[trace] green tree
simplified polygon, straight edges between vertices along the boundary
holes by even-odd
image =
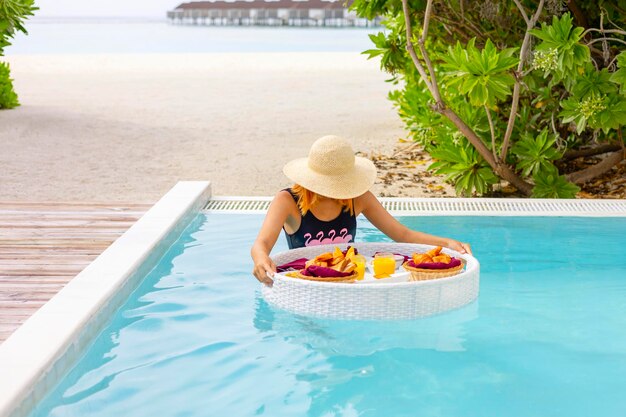
[[[625,158],[623,129],[626,124],[626,23],[626,0],[598,1],[568,0],[355,0],[350,7],[363,17],[383,16],[386,31],[370,36],[375,48],[363,52],[371,58],[380,57],[382,69],[392,75],[391,81],[398,87],[389,94],[413,139],[423,144],[436,161],[431,167],[454,183],[459,194],[486,194],[498,180],[505,180],[528,196],[573,197],[579,189],[575,184],[581,184],[605,172]],[[607,154],[598,164],[577,172],[563,172],[568,160],[579,156]]]
[[[37,10],[34,4],[34,0],[0,0],[0,56],[4,56],[4,49],[11,44],[10,41],[18,31],[20,32],[27,33],[23,22]],[[12,108],[19,105],[16,93],[14,92],[8,64],[0,62],[0,109]]]

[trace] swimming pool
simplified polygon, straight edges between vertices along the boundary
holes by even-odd
[[[400,220],[413,228],[470,241],[481,264],[481,289],[478,301],[453,312],[419,320],[396,322],[361,322],[314,319],[275,310],[261,299],[259,285],[250,275],[249,247],[262,220],[261,215],[199,215],[112,318],[74,367],[33,411],[32,416],[251,416],[255,415],[282,416],[622,416],[626,407],[626,331],[626,267],[622,259],[626,222],[623,218],[527,217],[405,217]],[[358,240],[371,241],[384,239],[370,224],[361,220]],[[282,237],[275,251],[287,249]]]

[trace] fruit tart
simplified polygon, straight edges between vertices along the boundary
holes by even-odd
[[[356,254],[354,247],[350,247],[343,253],[339,248],[335,248],[334,252],[329,252],[318,255],[314,259],[307,261],[304,268],[296,272],[288,273],[288,275],[297,278],[314,281],[350,283],[355,281],[358,276],[357,266],[353,259]]]
[[[442,252],[442,247],[437,247],[425,253],[414,253],[411,258],[403,264],[404,269],[411,273],[408,281],[419,281],[447,277],[455,275],[461,272],[464,268],[465,264],[464,260],[452,257]]]

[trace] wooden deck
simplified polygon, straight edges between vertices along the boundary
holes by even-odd
[[[29,317],[61,289],[64,285],[81,271],[146,212],[153,204],[69,203],[42,203],[0,202],[0,344]]]

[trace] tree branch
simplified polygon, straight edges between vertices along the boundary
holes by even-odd
[[[466,17],[466,13],[462,10],[461,13],[457,12],[454,7],[448,5],[447,11],[448,11],[455,16],[450,16],[449,21],[453,21],[450,19],[456,17],[456,20],[453,20],[455,24],[456,24],[462,27],[473,34],[476,38],[484,39],[484,34],[471,20]],[[442,16],[438,15],[434,17],[439,20]],[[460,6],[463,6],[462,1]]]
[[[492,148],[491,150],[494,157],[494,160],[497,160],[496,142],[495,139],[495,129],[490,110],[489,109],[487,105],[484,106],[486,112],[490,129],[491,137]]]
[[[420,41],[423,43],[428,33],[430,19],[432,12],[432,4],[433,6],[432,0],[428,0],[424,14],[423,30],[422,33]]]
[[[484,158],[496,173],[499,176],[510,183],[519,190],[529,197],[532,192],[532,185],[524,181],[518,176],[505,164],[498,163],[483,142],[476,134],[455,112],[448,108],[444,108],[438,111],[452,121],[459,130],[470,142],[478,151],[480,155]]]
[[[445,17],[438,15],[436,15],[431,18],[440,22],[445,25],[447,25],[452,28],[459,38],[463,39],[465,42],[473,36],[483,40],[484,36],[482,33],[476,33],[472,28],[461,21],[455,21]],[[465,29],[466,33],[461,29]]]
[[[528,27],[530,24],[530,20],[525,10],[518,0],[514,0],[514,2],[519,10],[527,25]]]
[[[419,60],[415,51],[412,41],[413,37],[412,33],[412,29],[408,6],[408,0],[402,0],[403,10],[405,18],[406,34],[407,39],[406,44],[406,48],[409,53],[411,57],[413,62],[431,94],[434,96],[434,91],[431,83],[422,64]]]
[[[623,160],[625,156],[625,152],[621,149],[611,154],[598,163],[585,169],[568,174],[566,177],[569,181],[577,184],[581,184],[590,180],[608,171]]]
[[[443,105],[436,78],[434,68],[425,47],[425,40],[427,36],[429,25],[430,20],[432,12],[432,0],[428,0],[425,12],[424,17],[423,31],[418,43],[422,56],[425,62],[429,72],[433,91],[433,96],[438,105]]]
[[[410,17],[409,13],[408,0],[402,0],[403,9],[405,20],[407,43],[406,47],[420,75],[426,84],[433,97],[436,101],[433,110],[443,115],[449,119],[470,142],[492,168],[497,175],[506,180],[526,195],[530,195],[532,191],[532,185],[524,181],[511,170],[511,168],[497,160],[480,138],[454,111],[446,107],[440,96],[434,75],[434,70],[429,63],[429,70],[433,76],[430,82],[422,64],[418,58],[412,43],[413,36]],[[426,62],[430,63],[427,52],[423,46],[424,36],[420,41],[421,51]],[[432,0],[428,0],[425,17],[424,15],[425,20],[430,18],[430,10],[432,10]],[[427,29],[427,24],[423,27]]]
[[[604,41],[612,41],[621,43],[626,45],[626,41],[616,38],[606,37],[602,37],[604,38],[598,38],[593,40],[586,44],[589,45],[590,45],[597,42]]]
[[[581,157],[593,156],[616,151],[623,148],[618,144],[604,144],[599,146],[591,148],[576,150],[570,150],[565,152],[563,156],[563,160],[570,160],[575,159]]]
[[[517,111],[519,103],[519,99],[521,83],[521,73],[525,62],[528,49],[530,46],[530,39],[531,37],[530,30],[534,28],[543,8],[544,0],[541,0],[536,11],[530,20],[528,18],[523,8],[518,0],[514,0],[527,23],[527,28],[524,37],[520,52],[520,58],[515,76],[515,82],[513,90],[512,102],[506,129],[501,150],[500,159],[504,161],[508,152],[510,140],[517,115]]]
[[[604,29],[590,28],[584,31],[582,35],[583,37],[589,33],[590,32],[611,33],[615,33],[619,34],[624,35],[626,36],[626,31],[622,30],[612,29]]]

